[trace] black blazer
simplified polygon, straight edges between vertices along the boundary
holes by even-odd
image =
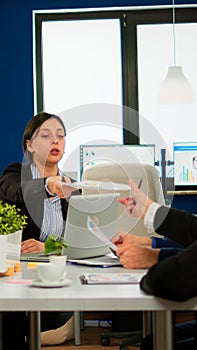
[[[20,163],[14,163],[5,168],[0,177],[0,199],[4,201],[9,203],[14,204],[21,209],[21,214],[24,215],[24,214],[28,217],[27,222],[28,222],[27,226],[23,229],[23,235],[22,239],[25,240],[33,238],[39,241],[40,231],[42,224],[44,209],[44,199],[51,196],[45,190],[45,178],[32,179],[32,175],[30,165],[23,165]],[[61,199],[62,213],[64,221],[66,218],[68,206],[68,200],[65,199]],[[81,193],[77,190],[72,193],[74,195],[78,195]],[[73,179],[70,180],[73,182]]]
[[[157,210],[154,222],[155,231],[172,239],[185,247],[182,251],[158,263],[151,268],[141,282],[140,286],[145,292],[157,296],[177,301],[184,301],[192,297],[197,296],[197,217],[187,212],[169,208],[162,206]]]

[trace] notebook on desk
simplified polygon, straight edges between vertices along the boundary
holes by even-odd
[[[64,234],[64,240],[68,242],[69,248],[63,252],[67,257],[68,260],[75,259],[84,259],[93,257],[104,256],[111,252],[107,244],[105,244],[90,232],[87,226],[87,219],[89,215],[102,230],[106,237],[110,240],[117,231],[116,227],[117,223],[118,203],[119,193],[109,193],[105,194],[97,194],[70,196]],[[36,262],[49,261],[49,256],[44,255],[44,253],[35,253],[31,254],[25,254],[21,255],[21,261],[32,261]]]

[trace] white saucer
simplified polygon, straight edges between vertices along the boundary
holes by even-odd
[[[30,285],[32,286],[46,288],[57,288],[66,286],[70,286],[72,281],[69,279],[65,279],[63,280],[52,282],[45,282],[38,280],[32,281],[34,282]]]

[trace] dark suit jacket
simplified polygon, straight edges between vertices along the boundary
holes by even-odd
[[[39,241],[40,231],[42,224],[44,209],[44,199],[51,196],[45,190],[45,178],[34,179],[33,181],[31,172],[30,165],[23,165],[23,167],[21,163],[14,163],[5,168],[0,178],[0,199],[4,201],[9,203],[14,204],[21,209],[21,214],[24,215],[25,214],[28,218],[28,223],[26,227],[23,231],[23,240],[33,238]],[[62,212],[63,218],[65,221],[67,212],[68,205],[68,201],[65,199],[61,199]],[[74,195],[81,194],[78,190],[73,192]]]
[[[180,301],[184,301],[192,297],[197,296],[197,217],[187,212],[169,208],[162,206],[157,210],[154,222],[155,231],[160,234],[168,237],[185,247],[185,248],[174,256],[168,258],[158,263],[151,268],[141,282],[140,286],[146,293],[172,300]]]

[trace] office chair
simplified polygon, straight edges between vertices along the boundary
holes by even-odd
[[[164,197],[158,171],[152,166],[148,164],[132,163],[123,163],[119,164],[114,162],[112,163],[99,164],[89,167],[82,175],[82,180],[109,181],[124,184],[128,184],[129,179],[132,179],[137,185],[142,178],[141,190],[146,193],[149,198],[161,204],[165,204]],[[149,235],[141,220],[139,218],[135,218],[128,215],[123,205],[119,204],[117,216],[117,232],[122,231],[134,234],[135,235]],[[106,347],[110,342],[110,338],[116,338],[123,339],[120,344],[120,350],[129,350],[129,345],[135,345],[141,343],[143,336],[143,331],[134,327],[134,331],[125,332],[123,331],[118,331],[101,334],[101,344]],[[130,191],[118,191],[122,197],[127,197],[131,195]],[[84,189],[83,194],[97,193],[101,190],[90,190]],[[135,318],[139,318],[139,313],[132,312]],[[154,235],[159,236],[155,233],[151,233],[152,237]],[[141,321],[142,319],[142,313],[141,315]],[[138,319],[138,324],[140,324]]]

